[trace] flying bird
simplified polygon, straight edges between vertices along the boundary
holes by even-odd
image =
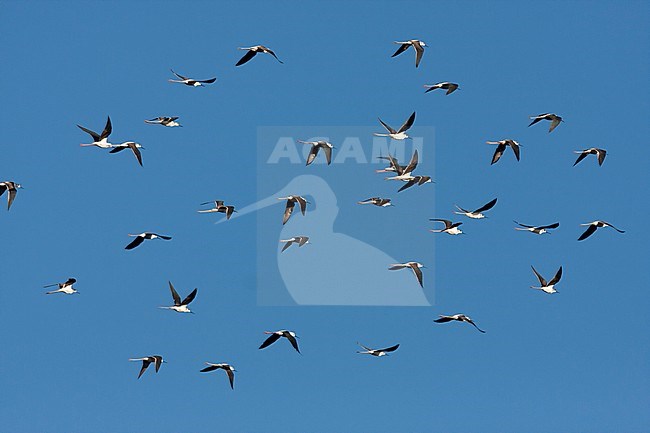
[[[245,50],[249,51],[236,63],[236,66],[240,66],[246,63],[252,59],[256,54],[260,53],[264,53],[272,55],[279,63],[283,63],[276,55],[273,51],[266,47],[261,45],[258,45],[250,47],[238,47],[238,50]]]
[[[128,361],[142,361],[142,367],[139,373],[138,378],[139,379],[147,369],[150,364],[154,363],[155,367],[156,374],[159,370],[161,365],[167,361],[164,361],[162,356],[158,355],[152,355],[154,356],[149,356],[141,358],[133,358]]]
[[[260,345],[259,349],[263,349],[269,346],[275,342],[282,337],[286,338],[297,352],[300,353],[296,339],[298,338],[294,332],[286,330],[280,330],[273,332],[265,331],[264,333],[270,336]]]
[[[209,84],[213,83],[218,79],[215,77],[210,79],[204,80],[198,80],[189,78],[181,75],[171,70],[174,75],[179,78],[179,80],[169,79],[168,81],[172,83],[180,83],[184,84],[188,86],[199,87],[203,87],[203,84]]]
[[[407,166],[401,166],[396,158],[390,155],[387,157],[390,163],[393,172],[398,173],[394,176],[390,177],[386,177],[385,180],[399,180],[407,182],[413,179],[412,173],[417,167],[419,161],[419,157],[417,149],[413,153],[411,160]]]
[[[520,159],[520,149],[521,145],[517,141],[509,139],[497,141],[488,141],[485,143],[493,145],[497,145],[496,149],[493,155],[491,165],[495,164],[501,157],[505,151],[507,147],[510,147],[513,151],[518,162]]]
[[[356,343],[365,350],[363,351],[357,351],[357,353],[362,354],[366,354],[378,357],[384,356],[388,356],[389,353],[394,351],[399,348],[399,344],[387,348],[379,349],[373,349],[369,348],[358,342]]]
[[[169,236],[161,235],[149,232],[144,232],[139,234],[131,234],[127,235],[136,238],[124,248],[130,250],[138,246],[145,240],[158,239],[169,240],[173,239]]]
[[[158,124],[162,125],[166,127],[182,127],[176,120],[180,118],[177,116],[169,117],[165,117],[161,116],[152,119],[146,120],[143,122],[150,124]]]
[[[277,198],[280,200],[287,200],[287,202],[283,218],[283,226],[288,221],[293,211],[295,204],[299,202],[300,209],[303,216],[305,216],[306,206],[309,202],[306,201],[306,199],[300,196],[296,196],[290,195],[291,196]]]
[[[454,223],[450,220],[444,219],[430,219],[430,221],[435,221],[444,223],[445,227],[444,229],[435,229],[429,231],[436,233],[446,233],[450,235],[459,235],[463,233],[458,227],[464,223],[458,222]]]
[[[550,234],[549,229],[554,229],[560,226],[559,222],[547,225],[539,226],[533,226],[524,224],[514,221],[514,222],[521,227],[515,227],[515,230],[524,231],[528,231],[539,235],[546,234]]]
[[[485,331],[480,329],[473,321],[471,318],[463,314],[456,314],[450,316],[442,315],[437,319],[434,320],[434,322],[439,323],[446,323],[452,321],[457,321],[470,323],[472,325],[479,331],[482,333],[485,333]]]
[[[234,389],[234,374],[236,371],[232,365],[224,363],[216,364],[206,362],[207,367],[200,370],[200,372],[210,372],[219,369],[223,369],[228,376],[231,388]]]
[[[391,200],[392,199],[388,198],[373,197],[356,203],[363,205],[367,204],[371,204],[379,207],[383,207],[394,206],[391,202]]]
[[[418,153],[416,149],[409,163],[406,167],[401,166],[395,158],[389,155],[388,158],[393,169],[398,175],[385,178],[387,180],[400,180],[407,183],[398,190],[398,193],[415,185],[424,185],[422,184],[433,182],[430,176],[423,176],[419,175],[415,176],[412,173],[418,165]]]
[[[397,171],[391,160],[392,157],[379,156],[378,159],[384,159],[389,161],[389,166],[384,168],[385,169],[380,169],[374,170],[377,172],[375,173],[391,172],[395,172]],[[401,170],[405,170],[406,166],[399,166]]]
[[[456,205],[457,209],[461,212],[455,211],[453,212],[460,215],[464,215],[470,218],[475,219],[481,219],[486,217],[482,212],[489,210],[497,203],[497,197],[491,201],[483,206],[473,211],[469,211],[460,207]]]
[[[420,263],[411,261],[411,262],[392,264],[390,265],[389,270],[399,270],[409,268],[413,271],[421,287],[423,287],[423,277],[421,268],[425,267]]]
[[[201,203],[202,206],[207,204],[214,203],[216,207],[209,209],[196,211],[199,213],[212,213],[214,212],[225,213],[227,221],[233,213],[233,212],[237,212],[234,206],[230,205],[224,205],[224,201],[218,200],[213,201]]]
[[[588,226],[584,233],[578,238],[578,241],[582,241],[592,235],[598,228],[609,227],[613,228],[615,230],[620,233],[625,233],[625,231],[619,229],[608,223],[604,221],[597,220],[590,223],[580,224],[582,226]]]
[[[76,294],[80,293],[74,289],[73,284],[76,283],[76,279],[70,277],[66,282],[62,283],[57,283],[44,286],[44,288],[55,287],[53,286],[58,286],[58,290],[51,291],[45,292],[47,294],[63,293],[69,295]]]
[[[541,287],[530,286],[531,288],[543,291],[549,294],[558,293],[554,286],[560,281],[562,274],[562,266],[560,266],[554,277],[548,282],[537,272],[535,268],[531,265],[532,270],[538,279],[540,283]]]
[[[563,120],[562,117],[556,115],[551,113],[545,113],[535,116],[530,116],[530,119],[533,119],[531,123],[528,125],[529,127],[543,120],[547,120],[551,122],[549,129],[549,133],[553,131]]]
[[[101,134],[97,134],[97,133],[80,125],[76,125],[82,130],[92,136],[93,142],[88,144],[81,143],[80,146],[95,146],[106,149],[106,148],[110,148],[113,146],[108,142],[108,138],[112,131],[112,124],[109,115],[104,129]]]
[[[297,140],[299,143],[311,145],[311,148],[305,165],[310,165],[316,157],[320,149],[322,148],[326,158],[327,164],[330,165],[331,163],[332,150],[334,147],[331,143],[322,140],[316,141],[307,141]]]
[[[169,287],[173,298],[174,304],[173,306],[162,306],[158,308],[173,310],[180,313],[194,313],[188,309],[188,305],[193,301],[196,296],[198,289],[196,288],[184,299],[182,301],[179,295],[170,281],[168,281]]]
[[[6,190],[8,192],[7,199],[8,201],[7,210],[9,210],[16,196],[18,189],[23,188],[21,185],[12,181],[5,181],[0,183],[0,196],[2,196]]]
[[[388,134],[382,133],[374,133],[374,136],[389,137],[395,140],[402,140],[410,138],[406,133],[407,130],[410,129],[414,122],[416,115],[415,110],[411,115],[397,131],[385,123],[379,118],[378,119],[382,125],[388,132]]]
[[[132,151],[138,162],[143,167],[141,153],[139,149],[144,149],[144,147],[137,143],[130,141],[121,144],[117,144],[111,145],[112,149],[109,153],[117,153],[128,148]]]
[[[297,236],[289,239],[284,240],[280,240],[280,243],[285,243],[281,251],[282,252],[289,248],[292,244],[297,244],[299,248],[306,244],[309,244],[309,237],[305,236]]]
[[[441,82],[436,84],[430,85],[424,85],[424,87],[428,89],[424,92],[426,93],[430,92],[434,90],[439,89],[447,90],[446,95],[452,94],[455,90],[459,89],[459,85],[455,83],[447,82]]]
[[[395,57],[405,51],[411,46],[415,50],[416,56],[415,66],[418,67],[424,52],[424,49],[426,46],[425,42],[418,40],[412,39],[414,40],[402,41],[395,41],[394,44],[400,44],[400,46],[397,50],[391,57]]]
[[[575,151],[573,152],[579,155],[573,166],[577,165],[580,162],[590,154],[597,155],[597,158],[599,166],[602,166],[607,153],[606,150],[597,148],[590,148],[585,150],[579,151]]]

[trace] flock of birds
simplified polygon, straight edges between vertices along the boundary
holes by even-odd
[[[377,172],[394,174],[386,179],[404,182],[397,192],[432,182],[431,176],[414,174],[418,164],[418,153],[416,149],[408,164],[404,166],[392,155],[380,156],[390,164]],[[129,148],[141,167],[143,163],[140,144],[133,141],[127,141],[117,144],[108,142],[113,129],[109,116],[101,135],[81,125],[76,125],[93,139],[91,143],[81,143],[83,147],[96,147],[116,154]],[[199,293],[196,288],[182,299],[171,282],[168,282],[174,305],[159,307],[181,313],[192,313],[189,306]],[[380,123],[387,132],[373,135],[396,140],[410,139],[407,132],[414,124],[416,116],[414,111],[397,130],[380,119]],[[307,167],[313,163],[322,149],[327,165],[331,164],[334,146],[326,141],[299,141],[299,143],[311,146],[306,162]],[[258,349],[265,349],[281,339],[286,339],[296,352],[300,353],[296,333],[285,329],[276,331],[264,331],[267,336]],[[497,164],[509,146],[519,162],[521,145],[511,138],[497,141],[486,141],[491,145],[497,145],[490,164]],[[286,202],[282,222],[284,226],[289,220],[297,204],[303,216],[309,203],[304,197],[295,195],[277,198]],[[399,55],[411,48],[415,51],[415,67],[419,67],[426,45],[423,41],[413,39],[395,43],[400,45],[392,57]],[[548,294],[558,293],[555,287],[563,276],[561,266],[551,280],[547,280],[531,266],[540,286],[530,286]],[[494,199],[472,211],[456,205],[454,213],[475,220],[486,218],[485,213],[493,208],[498,200]],[[260,53],[269,55],[279,62],[283,63],[271,49],[261,45],[239,48],[247,52],[235,65],[244,65]],[[128,359],[142,364],[138,374],[138,380],[153,363],[156,373],[165,361],[160,354]],[[135,238],[124,249],[131,250],[139,246],[146,240],[172,240],[170,236],[149,232],[127,235]],[[199,210],[199,213],[223,213],[228,220],[236,211],[234,206],[225,204],[220,200],[201,203],[202,206],[213,204],[212,208]],[[444,224],[444,228],[429,230],[433,232],[454,235],[464,234],[459,227],[464,223],[441,218],[432,218],[431,221]],[[423,287],[423,264],[416,261],[388,265],[389,270],[411,269],[419,284]],[[176,78],[167,81],[193,87],[200,87],[216,82],[216,77],[200,80],[181,75],[171,70]],[[523,224],[515,221],[515,230],[526,231],[539,235],[546,234],[559,227],[559,222],[537,226]],[[223,369],[228,378],[230,386],[234,390],[235,369],[231,364],[206,362],[206,367],[199,372],[210,372]],[[21,185],[13,181],[0,182],[0,196],[7,192],[7,210],[11,208]],[[44,286],[58,288],[45,293],[71,295],[80,293],[73,287],[77,280],[71,277],[67,281]],[[549,133],[556,129],[564,120],[552,112],[530,117],[532,126],[542,121],[550,121]],[[621,233],[625,232],[604,221],[598,220],[581,225],[588,227],[577,240],[582,241],[594,234],[598,228],[610,227]],[[435,323],[466,322],[475,327],[479,332],[484,333],[471,318],[464,314],[440,315]],[[357,342],[361,349],[357,353],[380,357],[385,356],[399,348],[399,344],[380,349],[374,349]],[[603,164],[607,150],[596,148],[577,151],[578,157],[574,166],[590,155],[596,155],[599,166]],[[168,127],[181,127],[177,116],[162,116],[145,120],[146,124],[156,124]],[[439,89],[446,90],[446,96],[460,89],[457,83],[442,82],[426,86],[426,93]],[[296,236],[289,239],[280,240],[283,252],[293,245],[301,247],[309,243],[309,236]],[[357,202],[361,205],[370,204],[379,207],[392,206],[391,198],[373,197]]]

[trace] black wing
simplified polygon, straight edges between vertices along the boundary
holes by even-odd
[[[17,194],[17,193],[16,189],[9,189],[8,194],[8,207],[7,209],[9,210]]]
[[[283,218],[283,225],[287,222],[291,215],[293,211],[295,204],[296,203],[292,200],[290,198],[287,202]]]
[[[549,281],[549,285],[553,285],[559,282],[561,278],[562,274],[562,266],[560,266],[555,276]]]
[[[286,337],[293,347],[299,354],[300,352],[296,338],[289,334],[286,334]]]
[[[189,78],[183,76],[175,72],[174,70],[170,69],[172,73],[182,80],[188,80]]]
[[[597,226],[595,225],[590,225],[585,231],[578,239],[578,241],[581,241],[587,238],[593,234],[597,229]]]
[[[249,50],[236,64],[236,66],[240,66],[246,63],[252,59],[257,53],[256,51]]]
[[[77,125],[81,130],[87,133],[92,137],[94,142],[97,142],[101,140],[100,135],[95,132],[84,127],[80,125]]]
[[[147,359],[142,361],[143,363],[141,369],[139,373],[138,378],[139,379],[146,370],[151,363],[153,361],[151,361]]]
[[[473,213],[478,213],[489,210],[497,203],[497,198],[494,199],[480,208],[475,210]]]
[[[621,233],[625,233],[625,231],[623,230],[621,230],[613,226],[612,224],[605,222],[606,225],[614,229],[618,232]]]
[[[181,305],[187,305],[191,303],[193,301],[196,296],[198,290],[196,287],[181,303]]]
[[[414,111],[411,115],[406,121],[400,128],[398,131],[399,132],[404,132],[408,130],[413,124],[416,116],[416,112]]]
[[[156,355],[153,356],[155,364],[155,369],[156,373],[158,372],[161,366],[163,360],[162,356]]]
[[[266,51],[268,53],[272,55],[279,63],[283,64],[283,63],[276,55],[273,51],[267,48]]]
[[[127,148],[128,147],[115,147],[111,149],[112,150],[108,152],[110,153],[117,153]]]
[[[306,165],[310,165],[313,162],[317,155],[319,150],[319,146],[311,146],[311,147],[306,163]]]
[[[417,148],[414,152],[410,161],[406,168],[404,170],[405,173],[409,173],[413,171],[417,168],[419,158],[417,150]]]
[[[423,277],[421,269],[416,264],[415,266],[411,266],[412,269],[415,274],[418,281],[421,287],[423,287]]]
[[[140,165],[143,166],[142,162],[142,158],[140,150],[135,146],[135,144],[130,143],[129,146],[137,159]]]
[[[448,317],[444,316],[437,319],[434,319],[434,322],[439,323],[446,323],[451,321],[455,319]]]
[[[417,183],[417,179],[413,178],[415,179],[413,179],[409,181],[404,185],[400,188],[399,187],[398,192],[400,192],[411,187]]]
[[[597,149],[597,153],[598,161],[599,165],[603,166],[602,165],[606,156],[606,150],[602,149]]]
[[[398,133],[393,128],[388,125],[379,118],[378,117],[379,122],[383,125],[384,128],[392,134]]]
[[[260,345],[259,349],[263,349],[269,346],[277,341],[281,336],[280,334],[274,333],[273,333]]]
[[[538,227],[541,229],[554,229],[558,227],[559,227],[560,223],[559,222],[548,225]]]
[[[514,153],[517,160],[518,161],[520,161],[520,146],[517,144],[513,142],[511,142],[510,146],[512,149]]]
[[[443,222],[445,226],[446,230],[447,229],[451,228],[452,224],[452,222],[451,220],[441,219],[430,219],[430,221],[434,221]]]
[[[495,164],[501,157],[503,154],[506,146],[502,144],[499,144],[496,149],[493,155],[492,162],[491,160],[491,165]]]
[[[547,282],[535,269],[531,264],[531,267],[534,273],[538,279],[541,285],[544,287],[548,286]]]
[[[589,155],[590,154],[586,152],[582,152],[578,157],[574,164],[572,165],[574,166],[576,165]]]
[[[539,116],[535,118],[534,118],[530,124],[528,125],[529,127],[541,121],[542,119],[543,121],[543,117],[539,117]]]
[[[416,65],[415,63],[416,68],[418,67],[420,62],[423,55],[424,49],[418,42],[417,44],[413,44],[413,47],[416,53]]]
[[[466,321],[474,326],[479,332],[484,333],[485,333],[485,331],[481,329],[471,320],[466,320]]]
[[[398,344],[395,345],[388,348],[381,349],[378,351],[385,352],[392,352],[398,349],[400,345]]]
[[[154,235],[164,240],[170,240],[173,238],[170,236],[168,236],[156,234],[154,232]]]
[[[296,199],[300,206],[300,208],[302,215],[305,215],[307,201],[303,198],[301,197],[296,197]]]
[[[142,236],[136,236],[134,240],[129,244],[125,247],[125,249],[130,250],[138,246],[144,241],[144,237]]]
[[[514,222],[518,225],[522,227],[529,228],[535,228],[535,226],[532,226],[520,223],[515,220],[512,221]],[[545,227],[541,227],[539,228],[543,228]],[[548,227],[550,227],[549,225]]]
[[[176,306],[180,306],[181,304],[181,300],[179,295],[175,289],[173,285],[170,281],[168,281],[169,287],[174,301],[174,305]]]
[[[410,44],[401,44],[401,45],[391,57],[394,57],[400,54],[405,51],[409,48]]]
[[[222,367],[211,365],[200,370],[200,372],[210,372],[220,368]]]
[[[331,163],[332,152],[332,148],[328,147],[329,146],[324,146],[323,149],[324,152],[326,157],[327,164],[330,165]]]
[[[100,139],[104,139],[108,137],[112,132],[112,124],[110,118],[110,116],[108,116],[106,124],[104,129],[101,134]]]
[[[229,369],[225,369],[228,376],[231,388],[232,389],[234,390],[234,372],[232,369],[228,368]]]
[[[202,83],[209,84],[213,83],[218,79],[215,77],[210,79],[204,80],[196,80],[197,82]]]

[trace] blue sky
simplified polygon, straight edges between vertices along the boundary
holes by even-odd
[[[0,179],[23,183],[11,210],[0,213],[3,256],[0,282],[4,303],[0,313],[0,412],[6,432],[336,431],[638,432],[647,430],[649,393],[648,236],[643,218],[648,212],[649,61],[648,2],[454,3],[410,2],[238,2],[181,4],[168,2],[1,2],[3,126],[0,130]],[[260,126],[325,134],[327,125],[360,134],[381,130],[377,116],[397,127],[413,110],[418,112],[412,135],[434,128],[421,168],[437,182],[401,193],[373,172],[379,164],[293,166],[294,173],[323,176],[337,195],[340,211],[332,229],[385,250],[394,257],[426,257],[425,284],[435,294],[431,307],[373,307],[291,306],[258,306],[259,290],[267,283],[257,268],[260,238],[281,229],[282,204],[217,225],[213,216],[196,214],[200,202],[221,198],[242,208],[263,198],[259,185]],[[466,236],[433,235],[428,218],[451,217],[454,203],[475,208],[496,197],[500,200],[485,221],[463,220]],[[115,142],[134,140],[144,145],[142,168],[127,151],[113,156],[99,149],[78,147],[89,138],[75,124],[99,131],[110,114]],[[183,295],[198,287],[193,316],[157,309],[169,303],[168,279]],[[295,329],[304,355],[297,355],[285,341],[258,352],[265,330]],[[549,278],[561,264],[565,274],[552,297],[527,288],[536,283],[530,264]],[[489,164],[494,149],[484,142],[511,137],[523,144],[520,163],[508,151],[495,166]],[[233,67],[242,54],[236,47],[261,43],[273,48],[284,64],[262,55],[240,68]],[[429,44],[418,70],[411,50],[393,59],[394,40],[420,38]],[[127,359],[159,353],[169,361],[156,376],[150,371],[137,381],[138,366]],[[147,230],[172,235],[172,242],[149,242],[133,251],[125,251],[129,233]],[[168,83],[171,69],[198,78],[219,77],[216,84],[198,90]],[[233,392],[223,373],[199,374],[204,361],[232,363],[238,370]],[[392,209],[361,208],[355,201],[369,197],[373,185],[399,205]],[[554,234],[544,237],[513,231],[513,219],[530,224],[562,223]],[[487,333],[482,335],[466,324],[434,325],[437,314],[468,313]],[[44,295],[43,285],[75,277],[80,296]],[[380,359],[356,355],[356,340],[377,348],[401,343],[394,355]],[[576,242],[585,221],[606,220],[627,231],[600,230],[585,242]],[[546,123],[527,128],[528,116],[551,111],[567,120],[549,135]],[[591,157],[574,167],[574,151],[594,146],[609,150],[602,168]],[[463,89],[447,97],[437,91],[424,95],[423,83],[457,81]],[[146,125],[142,120],[160,115],[179,115],[183,129]],[[272,180],[282,185],[285,173]]]

